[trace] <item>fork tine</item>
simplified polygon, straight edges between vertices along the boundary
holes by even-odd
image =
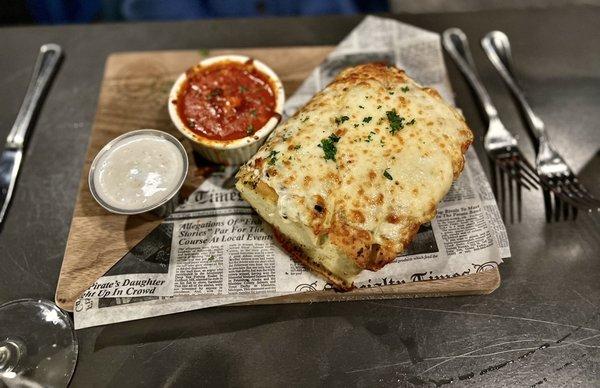
[[[520,161],[518,156],[509,159],[502,159],[503,161],[505,160],[508,162],[500,164],[500,167],[504,169],[508,173],[512,179],[521,183],[523,187],[529,190],[538,188],[538,183],[534,180],[530,179],[529,175],[522,174],[523,169],[520,168]]]
[[[546,222],[551,222],[552,212],[551,193],[548,189],[544,187],[543,191],[544,203]]]
[[[585,195],[590,199],[596,199],[579,181],[577,177],[573,175],[572,175],[569,177],[573,183],[581,193]]]
[[[517,222],[521,222],[521,186],[520,169],[521,171],[520,164],[520,157],[518,152],[512,160],[511,172],[512,172],[514,194],[513,199],[514,206],[516,207],[516,214]]]
[[[595,210],[599,210],[600,206],[600,200],[596,199],[577,179],[578,178],[573,177],[572,181],[570,186],[575,193],[577,195],[581,198],[585,200],[589,203],[591,208],[595,208]]]
[[[524,186],[529,190],[533,188],[533,189],[537,189],[538,188],[538,184],[534,181],[533,181],[527,176],[522,173],[519,173],[518,176],[519,180],[527,183],[523,183]],[[520,168],[520,172],[525,170],[521,169]]]
[[[513,193],[513,186],[515,182],[516,178],[515,177],[515,173],[514,169],[512,165],[512,161],[508,161],[508,165],[510,169],[509,175],[507,175],[507,183],[509,198],[510,223],[514,223],[514,201],[515,201]]]
[[[517,206],[518,218],[518,222],[522,222],[522,185],[520,181],[517,181],[517,187],[516,185],[517,193]]]
[[[517,218],[518,222],[521,222],[522,218],[522,183],[521,179],[516,179],[516,184],[515,189],[516,189],[517,211]],[[521,164],[519,160],[515,164],[516,176],[520,177],[521,168]]]
[[[564,200],[569,202],[573,207],[582,207],[589,208],[593,205],[589,201],[584,198],[582,198],[580,192],[579,194],[573,184],[567,181],[566,184],[564,181],[559,187],[560,191],[563,195]]]
[[[536,170],[532,167],[530,163],[521,154],[520,157],[520,164],[526,168],[523,168],[523,172],[527,175],[535,182],[539,185],[539,177]]]
[[[505,219],[506,221],[505,212],[505,183],[504,181],[505,173],[503,168],[498,168],[498,172],[500,187],[499,191],[500,201],[501,215],[504,221]]]
[[[557,194],[556,181],[553,177],[547,177],[544,183],[548,190],[549,200],[549,217],[547,217],[551,223],[553,220],[557,221],[557,218],[560,213],[561,212],[557,211],[560,207],[560,202]]]
[[[569,204],[574,208],[578,208],[578,207],[587,209],[591,211],[595,206],[600,206],[593,203],[595,202],[581,196],[583,195],[578,191],[578,185],[575,184],[576,180],[572,174],[568,175],[557,177],[556,193],[563,199],[563,202],[567,202]],[[576,214],[573,215],[576,217]]]
[[[569,210],[570,208],[574,208],[575,207],[567,203],[564,203],[563,206],[563,213],[562,211],[563,220],[566,221],[569,219]]]
[[[531,165],[527,159],[521,155],[521,160],[523,164],[524,165],[536,176],[537,176],[537,172],[535,168]]]
[[[559,197],[555,192],[554,195],[554,205],[555,203],[554,210],[554,221],[557,222],[560,220],[561,208],[561,201]]]

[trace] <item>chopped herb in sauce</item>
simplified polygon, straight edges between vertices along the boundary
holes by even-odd
[[[354,128],[356,128],[360,125],[358,123],[354,123],[356,124],[353,124]]]
[[[309,118],[308,116],[306,117],[301,120],[303,123],[307,121]]]
[[[389,180],[393,180],[393,178],[388,171],[388,169],[386,169],[383,174],[383,176]]]
[[[340,139],[340,137],[332,133],[328,138],[322,139],[320,144],[318,146],[323,149],[324,155],[324,160],[331,160],[335,161],[335,157],[337,152],[336,144]]]
[[[408,86],[405,86],[401,88],[402,92],[406,93],[407,92],[410,90]]]
[[[241,85],[239,87],[239,92],[241,93],[245,93],[248,89],[245,87]]]
[[[371,142],[372,140],[372,135],[376,134],[375,132],[371,131],[370,132],[366,140],[364,141],[367,142]]]
[[[270,165],[274,165],[276,163],[277,159],[277,154],[279,154],[279,151],[272,150],[268,156],[267,158],[269,158],[268,164]]]
[[[255,130],[253,125],[251,124],[250,123],[247,127],[246,132],[250,135],[255,133]]]
[[[386,112],[386,115],[390,124],[390,132],[391,134],[395,134],[399,131],[404,128],[404,124],[405,118],[401,116],[398,115],[395,109]]]
[[[297,145],[296,146],[295,144],[294,149],[297,150],[301,148],[301,145],[299,144]]]
[[[254,117],[258,116],[257,115],[257,110],[254,109],[250,111],[251,115]]]
[[[339,125],[343,123],[348,120],[350,119],[348,118],[350,117],[346,116],[335,117],[335,122],[338,126]]]
[[[363,121],[365,123],[369,123],[372,119],[372,117],[370,116],[363,118],[362,122]]]

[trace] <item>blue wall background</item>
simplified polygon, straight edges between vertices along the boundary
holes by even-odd
[[[385,12],[389,10],[387,0],[27,0],[23,3],[27,9],[23,10],[30,16],[33,22],[43,24],[86,23],[100,21],[138,20],[182,20],[227,17],[291,16],[297,15],[346,14],[378,12]]]

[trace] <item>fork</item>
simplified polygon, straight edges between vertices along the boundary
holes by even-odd
[[[522,188],[529,190],[539,188],[539,178],[535,170],[520,152],[516,139],[505,127],[501,121],[488,93],[478,77],[474,61],[471,54],[467,38],[461,29],[451,28],[443,31],[442,38],[443,46],[450,55],[474,91],[479,100],[481,110],[488,122],[488,127],[484,140],[484,146],[490,162],[492,189],[498,201],[502,218],[506,220],[506,198],[508,194],[508,203],[510,222],[514,223],[515,201],[518,222],[522,217]]]
[[[577,216],[577,211],[584,209],[589,212],[600,211],[600,200],[596,199],[579,181],[563,158],[551,143],[543,122],[534,112],[526,99],[523,91],[516,81],[512,66],[512,57],[509,39],[502,31],[492,31],[485,35],[481,42],[482,48],[502,78],[516,100],[532,136],[537,155],[536,160],[536,168],[544,193],[544,199],[546,210],[546,217],[549,222],[554,212],[554,221],[559,221],[562,213],[563,219],[568,219],[570,210],[574,220]],[[554,202],[554,209],[551,203]]]

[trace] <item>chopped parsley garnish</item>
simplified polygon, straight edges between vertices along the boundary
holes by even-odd
[[[299,144],[297,145],[296,146],[295,144],[294,149],[297,150],[301,148],[301,145]]]
[[[335,157],[337,152],[336,144],[340,139],[340,137],[332,133],[328,138],[322,139],[320,144],[318,146],[323,149],[324,155],[324,160],[331,160],[335,161]]]
[[[393,180],[393,178],[388,171],[388,169],[386,169],[383,174],[383,176],[389,180]]]
[[[346,116],[335,117],[335,122],[338,126],[339,125],[343,123],[348,120],[350,119],[348,118],[350,117]]]
[[[254,109],[250,111],[250,114],[254,117],[258,116],[257,115],[257,111]]]
[[[354,128],[356,128],[360,125],[358,123],[354,123],[356,124],[353,124]]]
[[[415,118],[411,119],[410,121],[406,122],[406,125],[411,125],[415,124],[416,121]]]
[[[372,135],[376,134],[375,132],[371,131],[370,132],[366,140],[364,141],[367,142],[371,142],[372,140]]]
[[[402,92],[406,93],[407,92],[410,90],[408,86],[405,86],[401,88]]]
[[[392,91],[389,92],[390,95],[394,95],[394,92]]]
[[[370,116],[363,118],[362,122],[363,121],[365,123],[369,123],[372,119],[372,117]]]
[[[379,109],[383,106],[381,105],[379,105],[378,104],[377,109]]]
[[[360,105],[358,107],[362,109],[364,109],[364,106]]]
[[[303,123],[307,121],[309,118],[308,116],[306,117],[301,120]]]
[[[277,154],[279,154],[279,151],[272,150],[268,156],[267,158],[269,158],[268,164],[270,165],[274,165],[276,163],[277,159]]]
[[[386,115],[390,124],[390,132],[391,134],[395,134],[400,130],[404,128],[404,124],[405,118],[401,116],[398,115],[395,109],[386,112]]]
[[[380,138],[380,144],[382,147],[386,144],[385,143],[383,139],[384,138]]]
[[[248,89],[245,87],[241,85],[239,87],[239,92],[241,93],[245,93]]]
[[[247,134],[249,134],[250,135],[255,133],[255,130],[252,124],[249,124],[246,129]]]

